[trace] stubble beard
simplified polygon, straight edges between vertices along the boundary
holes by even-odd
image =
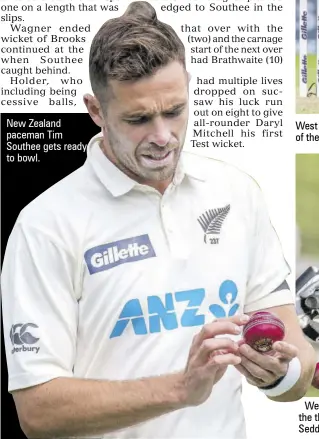
[[[123,155],[119,154],[122,144],[114,135],[111,128],[107,127],[109,149],[111,150],[112,155],[111,159],[118,168],[128,176],[141,183],[144,181],[162,181],[170,179],[174,176],[180,157],[182,146],[178,145],[174,145],[174,149],[173,153],[175,156],[172,165],[157,169],[147,169],[140,163],[138,158],[135,154],[131,157],[125,154]],[[148,148],[153,150],[155,148]]]

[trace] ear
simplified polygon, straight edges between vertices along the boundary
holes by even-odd
[[[191,80],[191,76],[192,77],[191,73],[187,72],[188,82],[192,81]]]
[[[84,103],[92,119],[95,123],[98,126],[102,128],[104,127],[105,123],[101,106],[99,102],[96,97],[89,94],[84,94],[83,99]]]

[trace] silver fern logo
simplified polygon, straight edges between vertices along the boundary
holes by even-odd
[[[204,242],[207,243],[207,235],[220,235],[222,225],[226,217],[230,210],[230,205],[226,205],[225,207],[213,209],[208,210],[197,219],[202,228],[204,232]],[[208,238],[211,244],[219,244],[219,238],[215,237],[213,238]]]

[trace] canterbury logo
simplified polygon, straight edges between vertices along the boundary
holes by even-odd
[[[212,209],[208,210],[197,219],[202,228],[204,232],[204,242],[207,243],[207,235],[216,235],[220,234],[222,225],[226,217],[230,210],[230,205],[226,205],[226,206],[222,208]],[[211,238],[210,241],[211,244],[219,244],[219,238]]]
[[[10,338],[13,345],[32,344],[36,343],[39,339],[40,338],[35,337],[28,331],[27,331],[29,327],[34,328],[38,328],[38,326],[32,323],[28,323],[24,324],[19,323],[19,324],[12,325],[10,332]]]
[[[12,326],[10,330],[10,337],[13,347],[11,353],[13,354],[21,352],[32,352],[36,354],[39,352],[40,348],[39,346],[31,346],[37,343],[40,339],[36,337],[30,332],[29,328],[32,328],[32,333],[35,328],[39,327],[35,324],[31,323],[27,323],[23,324],[19,323]]]

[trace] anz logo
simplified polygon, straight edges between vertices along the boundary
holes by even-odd
[[[204,313],[198,311],[204,300],[206,293],[204,288],[195,289],[170,293],[166,293],[163,299],[158,296],[147,296],[147,315],[143,310],[139,299],[132,299],[126,302],[110,335],[110,338],[121,337],[128,326],[132,325],[133,330],[136,335],[144,335],[161,332],[164,330],[174,330],[180,327],[186,327],[201,326],[206,323],[206,316],[210,321],[210,316]],[[239,308],[239,304],[235,301],[238,295],[238,289],[235,283],[230,280],[226,280],[220,285],[219,292],[219,297],[220,303],[211,304],[207,309],[213,317],[217,318],[234,316]],[[179,316],[175,310],[175,304],[181,302],[185,304],[184,310]]]

